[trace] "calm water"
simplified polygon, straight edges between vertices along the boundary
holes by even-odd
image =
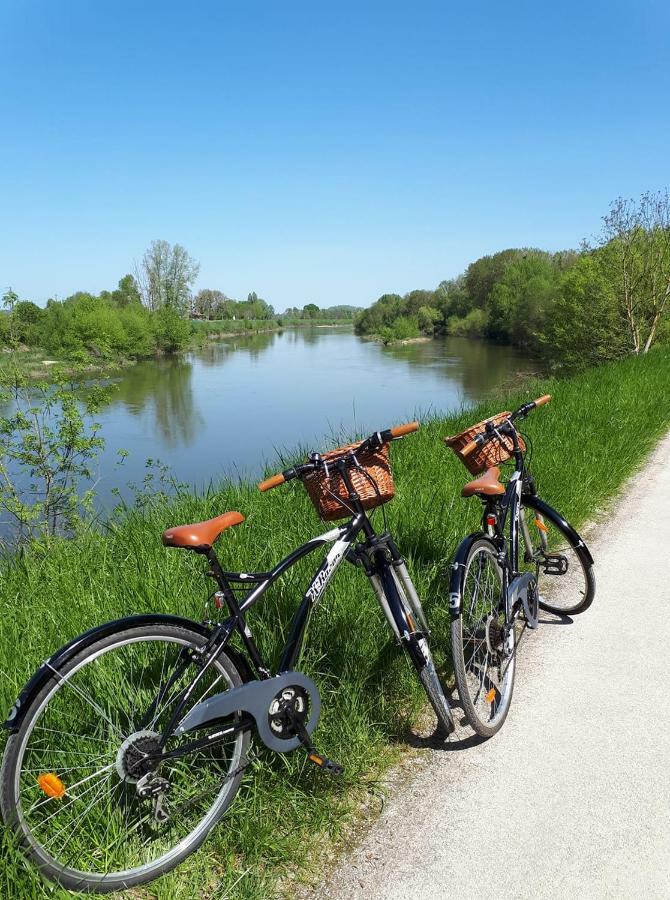
[[[107,446],[99,458],[99,499],[104,506],[111,501],[111,488],[143,480],[147,458],[164,462],[179,480],[200,486],[228,475],[260,476],[266,463],[277,465],[277,452],[294,450],[298,446],[320,450],[328,434],[368,432],[436,411],[448,412],[481,399],[502,382],[533,368],[533,364],[510,349],[461,338],[448,338],[390,348],[362,340],[349,331],[315,328],[230,339],[214,343],[182,359],[144,362],[128,370],[118,381],[118,389],[111,403],[98,417]],[[117,449],[127,450],[130,455],[120,470],[116,465]]]

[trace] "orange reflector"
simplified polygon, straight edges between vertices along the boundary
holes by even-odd
[[[535,520],[534,518],[534,524],[535,524],[537,528],[546,533],[547,533],[549,529],[548,528],[542,521],[536,518]]]
[[[65,795],[66,791],[65,786],[61,779],[55,773],[43,773],[37,777],[37,782],[42,791],[49,797],[59,799]]]
[[[495,699],[496,695],[496,691],[495,688],[491,688],[486,695],[486,698],[487,702],[492,703]]]

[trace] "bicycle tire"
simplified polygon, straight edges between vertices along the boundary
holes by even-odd
[[[500,637],[502,633],[500,593],[502,582],[496,548],[488,538],[473,534],[469,539],[471,543],[463,564],[458,614],[452,619],[451,630],[452,653],[457,686],[464,714],[469,725],[481,737],[490,738],[500,730],[508,714],[512,699],[515,671],[516,640],[514,627],[508,634],[506,647]],[[480,604],[479,593],[483,575],[482,568],[486,560],[489,572],[496,574],[487,578]],[[490,676],[489,653],[492,661],[498,659],[498,676],[495,680]],[[483,666],[477,663],[485,653]],[[476,559],[479,571],[473,569]]]
[[[238,791],[243,773],[243,764],[238,772],[242,760],[246,760],[250,737],[249,729],[236,733],[228,773],[202,771],[202,782],[198,782],[198,790],[202,791],[202,785],[208,778],[214,792],[218,783],[222,786],[212,803],[198,822],[174,847],[170,847],[156,859],[136,867],[127,867],[118,871],[88,871],[80,869],[55,858],[36,836],[39,826],[28,822],[27,817],[35,808],[25,809],[22,791],[22,768],[31,737],[35,732],[38,724],[68,684],[78,697],[85,675],[89,677],[96,660],[112,659],[113,650],[131,646],[140,647],[143,640],[172,644],[178,653],[184,648],[199,649],[206,643],[206,638],[198,631],[181,626],[157,624],[122,628],[116,632],[100,639],[77,654],[64,665],[62,670],[49,681],[36,696],[30,705],[18,731],[10,736],[7,742],[0,771],[0,809],[4,822],[14,833],[20,847],[44,877],[70,890],[103,893],[122,890],[146,883],[173,869],[198,848],[228,809]],[[242,674],[223,649],[212,666],[212,675],[232,688],[243,683]],[[94,750],[103,749],[103,737],[92,737],[82,733],[70,736],[82,739],[80,755],[75,757],[75,765],[64,771],[82,770],[81,759],[85,747],[93,741],[101,741]],[[110,799],[104,811],[107,816],[114,815],[116,808],[110,798],[118,785],[109,789]],[[108,708],[106,712],[109,732],[112,724],[122,722]],[[47,804],[50,816],[62,815],[67,806],[62,805],[52,814],[52,808],[43,798],[38,802]],[[128,810],[133,802],[125,798],[116,802],[119,809]],[[118,774],[118,782],[121,786],[118,796],[123,796],[129,785]],[[119,697],[124,696],[123,674],[119,674],[117,690]],[[35,743],[38,757],[41,752],[48,754],[51,750],[38,746],[44,738],[38,737]],[[106,701],[100,694],[95,694],[95,703],[101,711]],[[105,685],[104,674],[96,670],[97,684]],[[83,798],[65,794],[70,805]],[[105,762],[111,754],[112,742],[108,740],[110,750],[103,753]],[[160,707],[152,711],[158,720],[163,713]],[[120,747],[113,766],[118,766],[121,751]],[[59,700],[55,707],[57,714],[63,705]],[[65,731],[55,737],[63,743]],[[177,763],[190,759],[191,755],[177,759]],[[110,766],[109,780],[113,780],[115,774]],[[128,844],[132,843],[129,831],[125,839]],[[82,732],[86,731],[86,726],[80,718],[81,726]],[[27,777],[28,790],[35,791]],[[98,726],[99,732],[102,736],[105,725]],[[79,681],[74,680],[79,673],[83,673]],[[42,730],[47,733],[51,730],[42,725]],[[168,652],[164,647],[164,664]],[[135,695],[140,698],[141,686]],[[188,803],[184,803],[185,811],[188,812]],[[97,810],[90,814],[94,819]],[[102,808],[97,817],[102,818]],[[98,855],[104,857],[104,852],[100,851]],[[107,824],[107,835],[111,827]],[[62,749],[54,752],[62,754]],[[82,795],[86,792],[79,788]],[[101,765],[101,760],[94,765]]]

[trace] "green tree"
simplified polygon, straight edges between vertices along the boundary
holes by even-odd
[[[114,303],[121,307],[126,307],[141,304],[142,300],[139,287],[133,275],[127,274],[119,280],[117,289],[111,293],[111,298]]]
[[[12,325],[12,334],[15,341],[29,345],[39,344],[39,338],[41,333],[40,324],[43,317],[44,311],[34,303],[30,301],[16,301],[10,314]]]
[[[232,314],[229,316],[222,315],[226,308],[226,303],[234,303],[234,301],[229,301],[225,294],[219,290],[203,288],[199,291],[194,298],[193,303],[193,313],[200,317],[208,319],[221,318],[232,318]]]
[[[517,249],[507,249],[491,255],[484,256],[469,265],[464,276],[464,283],[470,303],[470,308],[485,308],[493,288],[502,278],[509,264],[525,251]],[[460,313],[464,315],[469,309]]]
[[[314,319],[318,318],[320,312],[319,307],[313,303],[309,303],[304,305],[302,310],[303,318]]]
[[[599,253],[581,256],[574,265],[562,274],[555,299],[548,313],[542,343],[551,360],[569,369],[580,369],[622,356],[629,352],[625,319],[621,313],[615,290]]]
[[[607,215],[603,217],[603,231],[598,245],[603,252],[603,261],[608,263],[608,276],[615,289],[620,309],[627,324],[631,348],[634,353],[647,352],[656,338],[658,331],[670,309],[670,196],[667,190],[654,193],[645,193],[637,201],[619,198],[613,202]]]
[[[434,307],[428,306],[423,306],[418,309],[417,316],[418,328],[423,334],[430,335],[434,333],[437,325],[442,319],[440,311]]]
[[[199,272],[199,263],[194,260],[180,244],[171,245],[165,240],[155,240],[146,251],[136,271],[136,279],[143,302],[153,312],[168,306],[182,316],[187,316],[190,310],[191,290]]]
[[[508,264],[500,280],[493,287],[488,299],[488,328],[490,336],[529,350],[537,349],[547,312],[556,294],[558,275],[550,254],[539,251],[529,251],[526,255],[518,257]]]
[[[13,311],[14,305],[18,302],[19,298],[15,291],[10,287],[8,287],[2,298],[2,303],[3,307],[11,312]]]

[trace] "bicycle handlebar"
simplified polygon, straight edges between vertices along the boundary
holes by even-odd
[[[395,439],[399,439],[408,434],[418,431],[420,425],[418,421],[395,426],[375,433],[360,443],[353,454],[364,449],[375,449]],[[323,463],[319,460],[313,460],[307,463],[297,465],[280,473],[275,474],[257,484],[259,491],[264,492],[280,485],[287,481],[316,470]]]
[[[512,422],[517,418],[524,418],[537,407],[547,404],[552,399],[550,395],[543,395],[535,400],[524,404],[511,414],[510,419]]]
[[[550,395],[543,395],[535,400],[524,404],[511,414],[507,420],[495,428],[491,423],[487,423],[486,430],[478,434],[468,443],[460,451],[463,456],[468,456],[478,448],[495,436],[495,431],[501,429],[508,423],[513,426],[514,419],[523,418],[536,408],[546,404],[552,399]]]
[[[481,444],[475,438],[467,444],[462,448],[461,453],[465,456],[469,455]]]
[[[391,438],[399,438],[411,433],[417,432],[421,424],[417,421],[408,423],[394,427],[388,430],[390,432]]]
[[[258,484],[258,489],[262,492],[269,490],[283,483],[287,480],[284,473],[278,473],[263,481]]]

